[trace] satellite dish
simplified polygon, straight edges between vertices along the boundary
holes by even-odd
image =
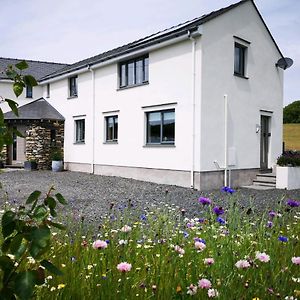
[[[275,66],[283,69],[284,70],[285,70],[293,65],[293,61],[292,59],[287,57],[282,57],[284,58],[280,58],[276,64],[275,65]]]

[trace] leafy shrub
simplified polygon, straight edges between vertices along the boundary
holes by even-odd
[[[54,148],[51,153],[51,157],[52,161],[62,161],[63,159],[63,155],[61,150],[57,148]]]
[[[291,166],[293,167],[300,166],[300,152],[298,151],[285,151],[277,160],[277,164],[280,166]]]

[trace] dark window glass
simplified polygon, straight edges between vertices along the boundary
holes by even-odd
[[[84,143],[85,141],[85,120],[83,119],[79,119],[81,120],[75,120],[75,142],[78,143]]]
[[[46,93],[47,91],[46,96],[48,99],[50,96],[50,84],[47,84],[47,90]]]
[[[33,90],[32,86],[26,85],[26,98],[32,98],[33,96]]]
[[[118,116],[108,116],[110,117],[106,117],[106,141],[117,141],[118,139]]]
[[[165,143],[170,144],[174,144],[175,138],[175,109],[171,110],[168,110],[155,112],[151,112],[147,113],[147,144],[161,144]]]
[[[74,97],[78,95],[77,92],[77,76],[73,76],[75,77],[70,77],[69,80],[69,95],[70,97]]]
[[[142,84],[148,82],[149,76],[149,58],[147,57],[141,57],[143,58],[139,58],[128,61],[121,64],[119,69],[120,87],[132,86]]]
[[[245,57],[246,47],[243,46],[239,44],[235,43],[234,56],[234,73],[240,75],[244,76],[245,74]]]
[[[56,131],[55,129],[51,129],[50,134],[50,142],[51,146],[56,146]]]

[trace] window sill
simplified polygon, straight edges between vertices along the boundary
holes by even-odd
[[[68,99],[78,98],[78,95],[74,96],[70,96],[66,99]]]
[[[147,144],[142,147],[146,148],[174,148],[176,147],[175,144]]]
[[[104,144],[118,144],[118,141],[106,141],[104,142],[102,143]]]
[[[30,96],[26,96],[27,99],[32,99],[34,97]]]
[[[148,80],[147,82],[145,82],[138,84],[128,86],[120,87],[117,89],[117,91],[124,90],[137,87],[142,86],[149,85],[149,84]]]
[[[245,79],[249,79],[250,78],[243,75],[236,73],[232,74],[237,77]]]
[[[84,145],[86,143],[84,142],[75,142],[72,144],[77,145]]]

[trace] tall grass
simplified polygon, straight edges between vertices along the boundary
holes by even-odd
[[[137,211],[130,203],[123,208],[112,207],[109,214],[103,217],[98,229],[87,230],[82,223],[78,225],[70,223],[69,230],[62,235],[56,233],[52,247],[51,262],[62,268],[64,275],[59,277],[48,275],[46,284],[37,288],[35,298],[40,299],[183,299],[191,297],[198,299],[207,299],[211,295],[218,294],[218,299],[283,299],[288,296],[300,295],[300,265],[293,264],[291,259],[300,255],[299,237],[300,233],[300,218],[299,207],[290,207],[285,204],[274,209],[274,213],[258,215],[249,210],[241,211],[235,204],[237,196],[228,197],[228,208],[218,219],[212,209],[214,205],[203,205],[199,203],[199,218],[187,219],[184,211],[175,206],[163,204],[150,206],[144,211]],[[116,266],[122,262],[128,262],[133,267],[127,272],[120,272]],[[93,242],[97,240],[107,241],[107,249],[93,249]],[[210,289],[198,287],[199,279],[208,279],[211,283]],[[258,252],[270,256],[270,261],[263,262],[256,258]],[[243,259],[250,265],[246,268],[237,268],[236,263]],[[200,242],[205,249],[199,250],[195,249],[195,242]],[[205,263],[206,258],[213,258],[214,263],[210,264]],[[278,237],[287,237],[287,242],[280,241]],[[192,297],[189,293],[192,289],[195,293]]]

